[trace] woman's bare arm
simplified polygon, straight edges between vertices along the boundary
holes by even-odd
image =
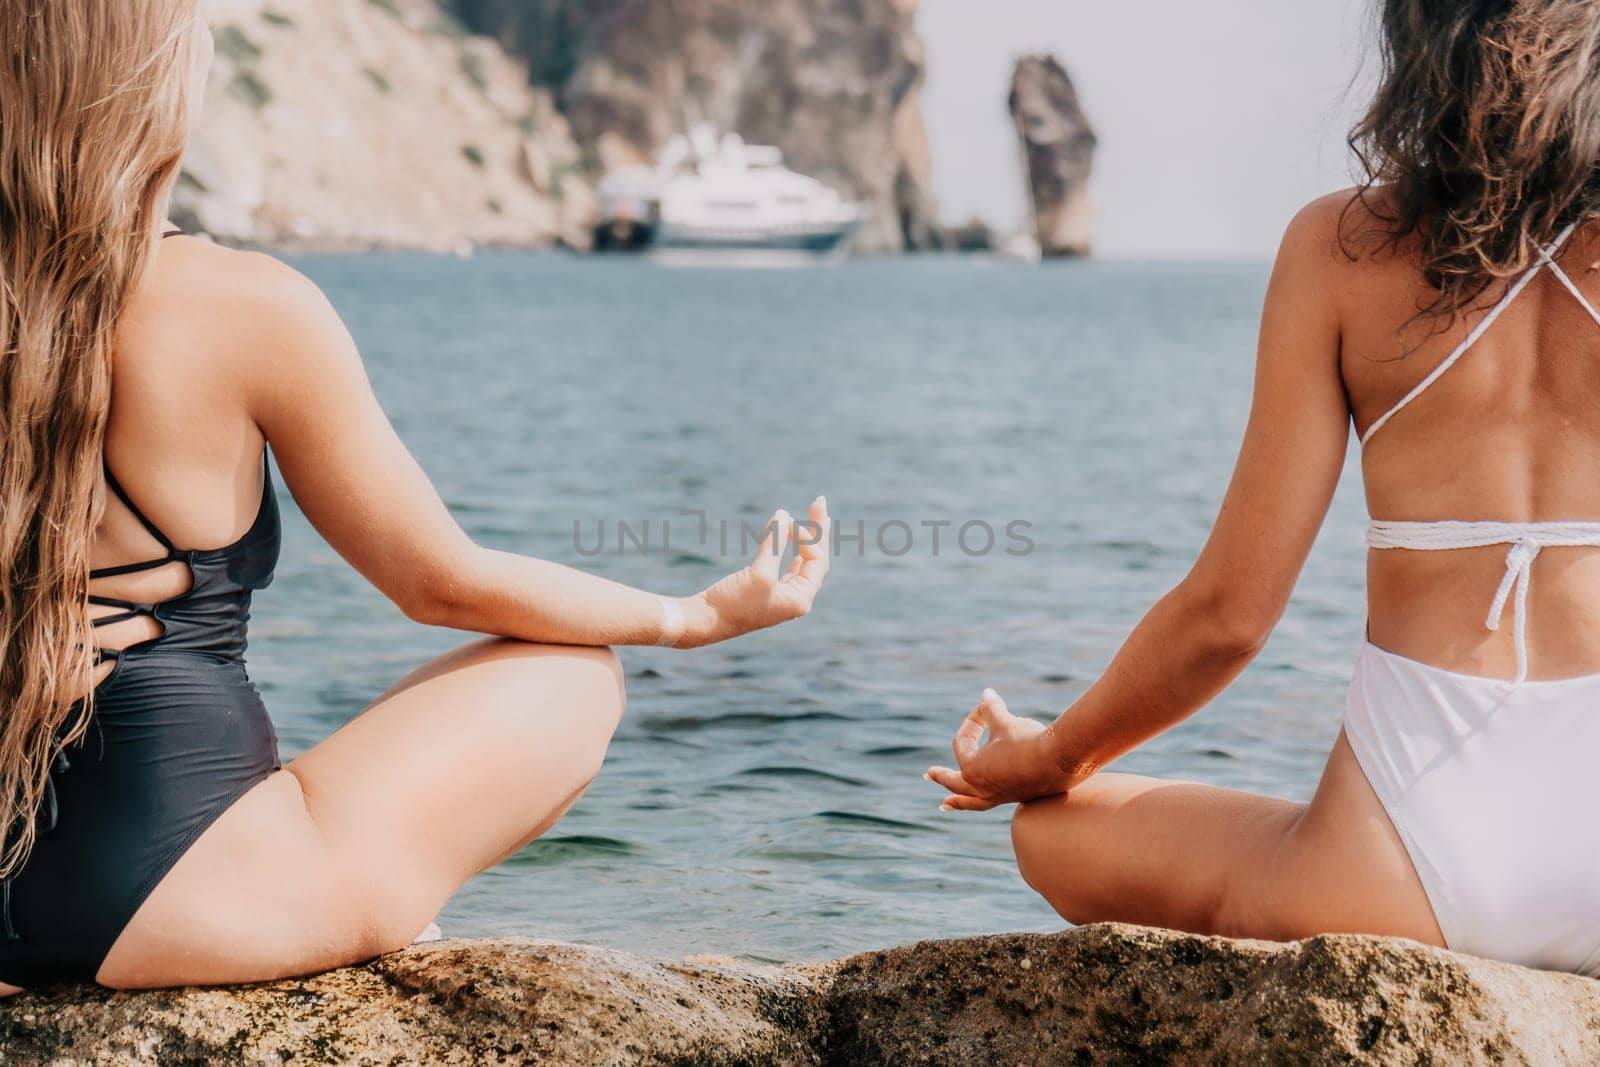
[[[254,317],[245,372],[249,408],[269,443],[295,500],[318,531],[338,552],[410,617],[420,622],[538,642],[584,645],[655,644],[664,639],[680,647],[698,647],[806,614],[828,570],[827,514],[820,497],[809,514],[823,536],[799,537],[792,567],[780,574],[780,557],[794,530],[786,513],[775,514],[773,531],[753,563],[697,596],[672,599],[682,619],[653,594],[540,559],[480,547],[456,523],[428,477],[402,443],[374,395],[355,345],[334,309],[311,282],[274,260],[250,256],[262,313]],[[494,410],[495,382],[484,381],[484,410]],[[499,417],[521,417],[508,409]]]
[[[929,775],[952,791],[946,807],[980,809],[1061,791],[1195,712],[1234,680],[1259,651],[1284,610],[1337,487],[1348,442],[1349,411],[1340,371],[1339,299],[1332,287],[1337,216],[1344,197],[1330,197],[1310,205],[1291,223],[1277,257],[1264,308],[1252,407],[1236,469],[1209,539],[1189,574],[1142,618],[1102,676],[1048,728],[1012,715],[990,690],[957,732],[954,747],[960,769],[932,768]],[[986,728],[990,743],[979,745]]]

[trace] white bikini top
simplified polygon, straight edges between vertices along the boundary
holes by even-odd
[[[1504,576],[1494,596],[1485,625],[1490,631],[1498,630],[1508,600],[1514,591],[1514,638],[1517,668],[1514,684],[1521,684],[1527,677],[1526,606],[1533,562],[1543,548],[1563,546],[1600,546],[1600,522],[1547,522],[1449,521],[1429,522],[1376,520],[1369,523],[1366,543],[1373,549],[1447,550],[1503,544],[1510,544]],[[1383,426],[1451,368],[1483,335],[1539,272],[1548,267],[1598,324],[1600,314],[1556,262],[1554,255],[1576,230],[1576,221],[1561,232],[1551,244],[1540,251],[1538,262],[1522,274],[1453,352],[1365,431],[1360,440],[1363,448]]]

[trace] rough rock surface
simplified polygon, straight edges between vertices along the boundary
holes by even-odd
[[[663,142],[698,121],[782,148],[790,165],[864,201],[873,215],[856,240],[858,250],[880,252],[933,245],[937,220],[930,153],[920,111],[925,54],[914,25],[917,0],[452,0],[469,27],[498,36],[510,50],[527,58],[536,83],[550,88],[597,169],[653,160]]]
[[[1034,214],[1036,237],[1044,256],[1085,256],[1090,254],[1094,211],[1088,190],[1097,140],[1067,71],[1052,55],[1032,55],[1019,59],[1013,77],[1009,106],[1020,139]]]
[[[469,35],[432,0],[216,0],[217,65],[175,203],[178,221],[234,242],[324,248],[419,247],[446,250],[472,243],[531,245],[587,242],[596,208],[593,187],[579,164],[579,150],[548,92],[531,86],[526,70],[491,39]]]
[[[1035,1064],[1373,1064],[1600,1063],[1600,983],[1461,956],[1404,941],[1352,936],[1319,937],[1288,945],[1198,937],[1117,925],[1097,925],[1055,936],[1019,935],[913,946],[841,960],[828,976],[827,1048],[832,1063]]]
[[[1600,1062],[1600,983],[1470,958],[1401,941],[1349,936],[1320,937],[1289,945],[1199,937],[1103,924],[1056,935],[1017,935],[919,944],[810,967],[760,969],[724,961],[652,962],[605,950],[514,939],[437,941],[323,976],[229,989],[118,993],[74,987],[25,994],[0,1004],[0,1062],[38,1064],[453,1064],[500,1063],[744,1065],[1297,1063],[1302,1064],[1579,1064]]]

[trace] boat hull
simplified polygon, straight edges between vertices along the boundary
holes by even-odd
[[[699,267],[786,268],[835,264],[847,257],[856,223],[840,226],[755,231],[662,225],[657,228],[654,239],[644,251],[652,261],[671,266]]]
[[[824,256],[841,250],[848,244],[856,228],[855,223],[824,227],[810,227],[745,229],[685,226],[665,222],[656,227],[650,247],[660,250],[745,251],[785,251]]]

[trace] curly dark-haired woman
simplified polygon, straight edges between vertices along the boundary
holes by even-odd
[[[1145,616],[1101,679],[1049,727],[1012,715],[991,690],[955,736],[959,769],[933,768],[950,808],[973,810],[1023,801],[1011,825],[1023,876],[1071,921],[1126,920],[1206,932],[1284,939],[1333,931],[1383,933],[1540,967],[1600,974],[1600,835],[1590,787],[1600,754],[1600,276],[1600,8],[1590,0],[1386,0],[1382,8],[1385,73],[1376,99],[1351,140],[1368,172],[1361,188],[1312,203],[1292,222],[1279,254],[1264,310],[1254,403],[1236,473],[1209,541],[1189,575]],[[1359,436],[1369,513],[1368,618],[1340,733],[1313,801],[1302,805],[1210,787],[1096,773],[1105,764],[1188,716],[1230,683],[1261,648],[1284,608],[1339,478],[1352,422]]]

